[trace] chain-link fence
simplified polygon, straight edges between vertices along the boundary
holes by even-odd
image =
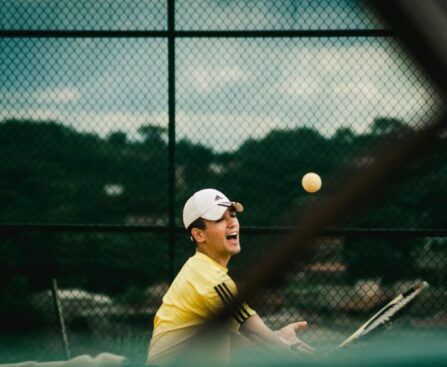
[[[441,101],[386,27],[361,2],[344,0],[332,1],[167,1],[24,1],[0,0],[0,148],[1,260],[0,273],[1,361],[63,358],[59,327],[51,293],[51,280],[56,277],[72,353],[95,353],[106,350],[143,359],[151,333],[153,315],[170,280],[193,250],[181,227],[181,209],[186,199],[198,188],[215,187],[243,203],[246,209],[241,217],[243,253],[234,259],[232,271],[238,275],[267,248],[274,252],[275,241],[270,235],[271,226],[281,226],[291,211],[300,210],[303,216],[313,213],[314,203],[330,196],[330,189],[344,184],[357,171],[374,161],[377,148],[408,131],[418,129],[438,112]],[[263,297],[254,306],[273,328],[296,319],[307,319],[311,327],[302,337],[320,348],[337,344],[390,297],[420,278],[432,285],[401,318],[396,333],[399,337],[446,327],[446,218],[447,142],[444,135],[429,155],[406,166],[402,182],[389,195],[373,198],[375,204],[362,213],[345,217],[341,225],[317,240],[315,256],[286,277],[282,286],[267,285]],[[301,177],[312,170],[323,178],[323,188],[312,196],[300,188]]]

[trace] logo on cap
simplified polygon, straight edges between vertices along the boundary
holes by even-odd
[[[222,200],[223,198],[218,195],[216,195],[214,201]]]

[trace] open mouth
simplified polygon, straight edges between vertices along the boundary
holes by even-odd
[[[229,240],[237,240],[238,235],[236,234],[238,233],[232,233],[234,234],[230,234],[225,237]]]

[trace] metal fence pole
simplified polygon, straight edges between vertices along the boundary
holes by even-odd
[[[168,147],[168,197],[169,233],[168,237],[169,245],[169,277],[171,281],[173,280],[175,271],[175,143],[176,145],[175,136],[175,0],[168,0],[168,85],[168,105],[169,117],[168,134],[169,138]]]
[[[59,299],[57,282],[55,278],[52,278],[52,285],[51,289],[53,301],[60,329],[61,335],[62,344],[64,349],[65,356],[67,360],[71,358],[71,354],[69,346],[68,341],[62,307],[60,303],[60,299]]]

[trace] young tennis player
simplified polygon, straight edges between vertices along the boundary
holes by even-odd
[[[153,334],[148,353],[148,364],[160,364],[174,360],[183,352],[187,351],[190,343],[204,324],[231,302],[237,293],[236,285],[228,274],[227,265],[232,257],[241,251],[239,233],[240,229],[237,214],[243,212],[243,207],[240,203],[231,201],[222,193],[214,189],[205,189],[197,192],[187,200],[183,210],[183,222],[196,247],[196,254],[188,259],[169,288],[155,317]],[[294,322],[275,332],[268,328],[254,310],[244,303],[235,311],[223,337],[219,338],[219,348],[214,352],[219,361],[229,360],[231,355],[230,339],[232,335],[238,335],[239,340],[244,337],[256,343],[289,351],[293,349],[305,353],[312,353],[313,349],[296,337],[295,331],[307,327],[307,322]]]

